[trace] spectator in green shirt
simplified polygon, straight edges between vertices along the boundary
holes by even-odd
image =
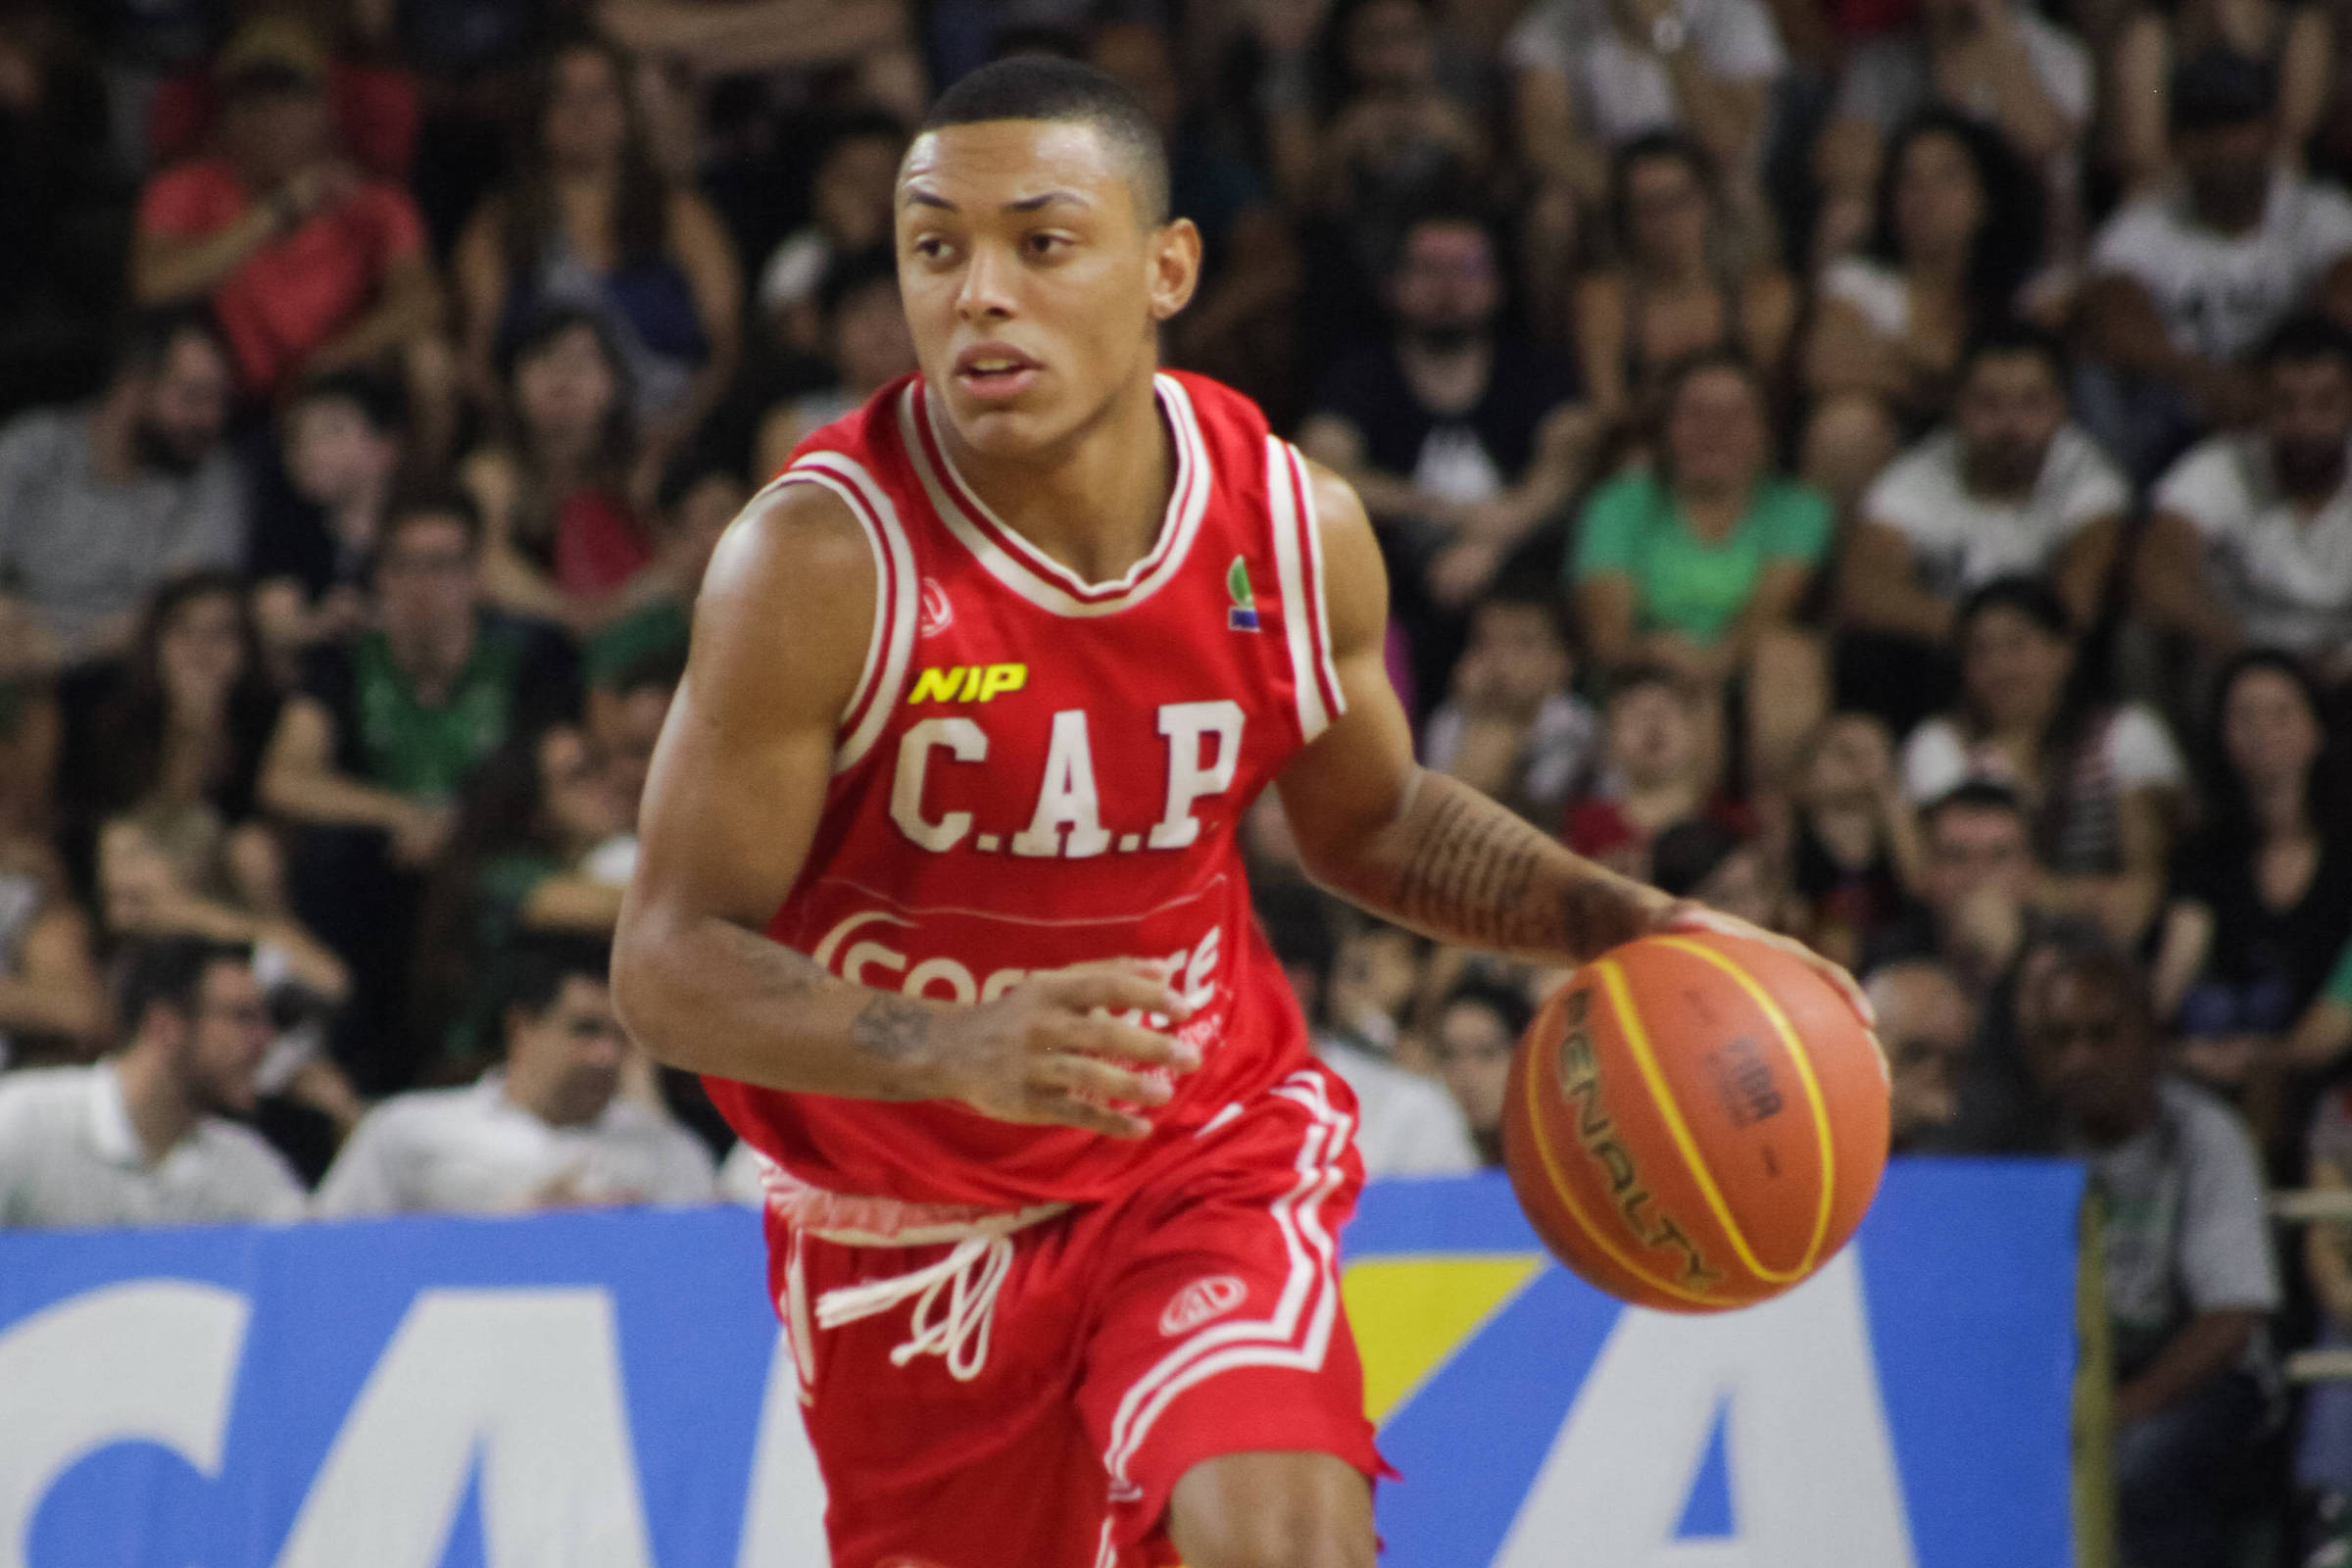
[[[1655,469],[1630,472],[1599,486],[1587,506],[1571,565],[1575,599],[1591,653],[1603,669],[1653,662],[1673,668],[1719,697],[1735,679],[1744,687],[1746,737],[1753,786],[1776,788],[1800,742],[1825,715],[1828,684],[1822,645],[1794,619],[1831,543],[1832,508],[1822,493],[1770,471],[1777,439],[1766,390],[1754,370],[1731,351],[1706,351],[1677,365],[1662,387]]]
[[[392,507],[381,527],[368,630],[312,651],[303,690],[287,700],[265,756],[258,789],[264,805],[294,827],[290,870],[297,909],[353,969],[354,996],[340,1052],[362,1093],[379,1096],[408,1086],[419,1042],[409,1034],[403,1004],[415,917],[425,877],[447,841],[458,798],[475,769],[502,748],[577,713],[576,668],[571,649],[550,629],[503,616],[485,607],[479,580],[481,526],[466,496],[451,493],[410,497]]]

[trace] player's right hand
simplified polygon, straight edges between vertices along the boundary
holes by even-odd
[[[1025,1124],[1063,1124],[1121,1138],[1141,1138],[1152,1130],[1146,1117],[1121,1106],[1152,1107],[1166,1103],[1174,1091],[1151,1067],[1186,1073],[1200,1066],[1199,1054],[1169,1033],[1112,1015],[1162,1015],[1173,1029],[1194,1011],[1170,984],[1165,965],[1140,960],[1117,960],[1033,974],[988,1004],[950,1010],[940,1021],[940,1066],[947,1081],[946,1096],[995,1119]]]

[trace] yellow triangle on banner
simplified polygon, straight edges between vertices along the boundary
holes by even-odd
[[[1342,1294],[1363,1364],[1367,1415],[1378,1426],[1537,1273],[1543,1259],[1537,1254],[1447,1255],[1368,1259],[1346,1269]]]

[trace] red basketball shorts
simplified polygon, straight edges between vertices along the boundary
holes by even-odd
[[[1124,1196],[1017,1227],[891,1246],[769,1205],[772,1279],[794,1349],[808,1432],[829,1493],[827,1527],[836,1568],[1137,1568],[1177,1562],[1162,1518],[1177,1479],[1200,1460],[1247,1450],[1321,1450],[1375,1476],[1382,1468],[1364,1413],[1361,1369],[1341,1304],[1337,1238],[1362,1185],[1351,1096],[1334,1074],[1312,1065],[1227,1111]]]

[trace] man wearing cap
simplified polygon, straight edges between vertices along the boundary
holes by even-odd
[[[440,372],[435,334],[441,307],[418,209],[400,186],[365,176],[339,154],[325,94],[326,55],[314,33],[288,18],[248,23],[226,44],[215,66],[220,99],[220,152],[181,162],[152,179],[140,199],[132,263],[133,293],[142,305],[210,300],[231,343],[246,391],[266,397],[290,379],[367,363],[394,361],[416,378]]]
[[[2190,59],[2176,72],[2171,88],[2171,127],[2181,177],[2177,188],[2144,196],[2114,215],[2095,240],[2082,307],[2086,344],[2106,374],[2086,379],[2083,418],[2143,480],[2203,428],[2242,422],[2255,414],[2255,385],[2239,360],[2299,306],[2312,303],[2339,316],[2352,315],[2352,202],[2340,191],[2301,176],[2281,164],[2277,131],[2275,74],[2269,63],[2216,49]]]

